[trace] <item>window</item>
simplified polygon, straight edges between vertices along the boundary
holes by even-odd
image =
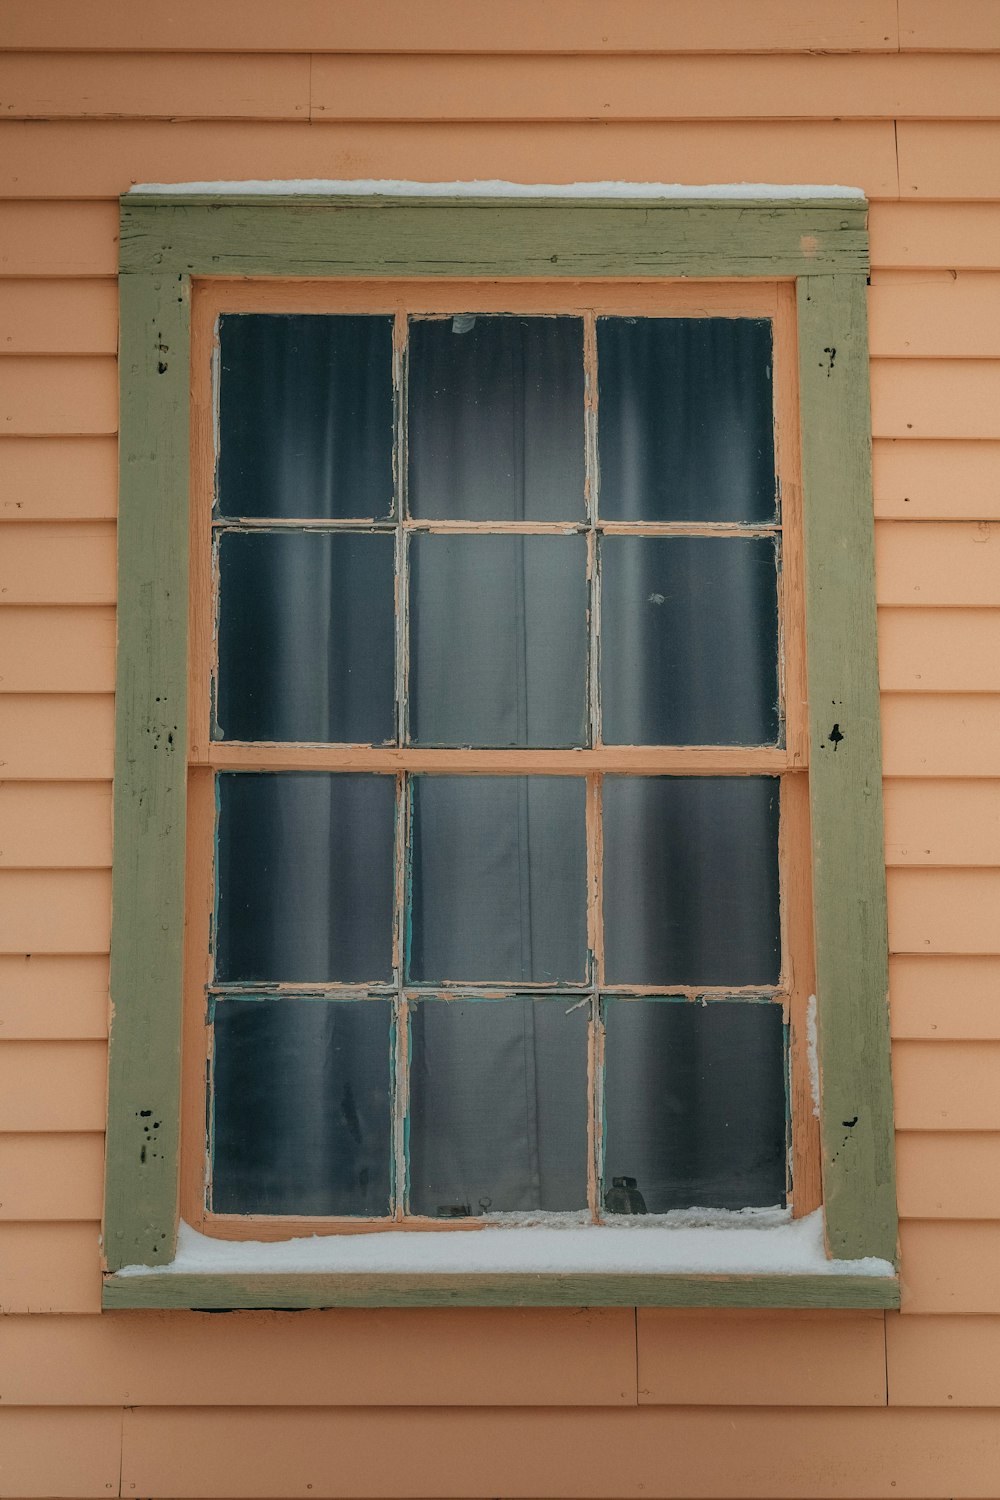
[[[111,1305],[204,1298],[183,1277],[136,1277],[122,1268],[171,1261],[177,1208],[210,1236],[240,1238],[383,1227],[461,1228],[526,1216],[621,1224],[680,1208],[825,1207],[830,1250],[843,1261],[895,1254],[886,1090],[880,814],[871,624],[863,279],[857,203],[784,208],[747,281],[714,243],[733,207],[659,203],[649,249],[613,250],[614,231],[646,229],[650,205],[224,204],[124,201],[122,610],[107,1251]],[[895,1295],[891,1277],[734,1277],[726,1284],[670,1277],[558,1278],[438,1289],[443,1300],[782,1301],[883,1305]],[[331,1279],[293,1286],[293,1301],[386,1300],[386,1288]],[[224,1305],[291,1305],[265,1277],[213,1288]],[[468,281],[471,235],[489,225],[501,235],[489,281]],[[409,280],[386,278],[374,248],[410,227]],[[705,283],[675,280],[692,224]],[[601,266],[573,247],[586,222],[600,227]],[[303,233],[301,250],[266,251],[277,225]],[[150,268],[147,229],[177,275]],[[818,996],[821,1057],[811,1056],[811,996]],[[538,279],[539,245],[557,247]]]

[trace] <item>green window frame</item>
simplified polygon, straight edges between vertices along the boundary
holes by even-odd
[[[191,193],[132,192],[121,200],[121,248],[119,601],[109,1099],[104,1229],[105,1307],[264,1307],[433,1304],[500,1305],[599,1304],[882,1307],[899,1305],[897,1278],[851,1274],[312,1275],[229,1274],[119,1275],[123,1267],[167,1265],[176,1247],[180,1129],[186,793],[191,280],[204,277],[762,278],[794,281],[796,292],[804,531],[812,844],[823,1196],[830,1257],[896,1261],[897,1241],[888,1022],[886,912],[875,612],[867,328],[867,205],[862,197],[505,198]]]

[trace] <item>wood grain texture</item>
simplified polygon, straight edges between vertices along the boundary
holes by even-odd
[[[101,1280],[99,1245],[99,1223],[0,1223],[0,1313],[96,1313],[100,1312]],[[38,1494],[49,1495],[49,1490],[35,1490]],[[4,1470],[4,1481],[9,1482],[9,1471]]]
[[[915,956],[898,955],[890,959],[890,999],[893,1037],[934,1040],[1000,1040],[1000,957],[936,956],[923,954]]]
[[[104,1041],[8,1041],[0,1051],[0,1077],[4,1081],[0,1101],[0,1130],[16,1132],[75,1132],[103,1130],[106,1110],[106,1069],[107,1049]]]
[[[61,1222],[84,1221],[92,1224],[100,1218],[103,1184],[104,1135],[97,1133],[75,1135],[57,1134],[0,1134],[0,1180],[3,1184],[0,1200],[0,1220],[18,1222],[54,1221]]]
[[[965,1316],[905,1317],[895,1314],[886,1319],[886,1351],[891,1405],[900,1406],[972,1408],[1000,1406],[1000,1318],[985,1316]]]
[[[897,869],[890,872],[888,881],[890,950],[895,953],[1000,954],[1000,926],[995,919],[1000,907],[1000,871],[993,869]]]
[[[966,1314],[999,1314],[1000,1310],[1000,1224],[932,1221],[908,1221],[899,1228],[902,1274],[902,1311],[914,1315]]]
[[[810,772],[820,1064],[823,1081],[821,1124],[827,1237],[832,1255],[894,1257],[896,1236],[892,1150],[892,1105],[888,1058],[887,960],[872,528],[865,291],[862,279],[812,277],[798,296],[800,385],[802,416],[807,656],[812,750]],[[829,738],[836,725],[841,739]]]
[[[896,1041],[893,1052],[897,1129],[940,1132],[949,1131],[1000,1131],[1000,1045],[982,1042]]]
[[[629,1308],[486,1310],[447,1308],[250,1313],[229,1319],[193,1312],[109,1314],[100,1318],[19,1318],[4,1329],[10,1378],[4,1384],[4,1404],[55,1406],[212,1406],[224,1390],[227,1405],[298,1407],[634,1406],[636,1399],[635,1317]]]
[[[997,359],[1000,355],[1000,274],[993,272],[938,271],[874,272],[869,296],[870,346],[873,357],[942,359],[947,358]]]
[[[944,695],[895,693],[884,698],[881,706],[884,742],[884,767],[886,776],[950,777],[995,777],[1000,759],[1000,696],[987,694],[968,695],[956,694]]]
[[[887,519],[933,520],[938,519],[1000,519],[1000,441],[909,441],[902,439],[882,439],[873,444],[873,468],[876,514]]]
[[[924,867],[1000,866],[1000,781],[946,781],[889,781],[884,788],[886,856],[888,866]]]
[[[899,195],[902,199],[987,201],[1000,197],[1000,129],[991,123],[946,122],[930,119],[923,122],[900,120],[897,125]]]
[[[0,564],[0,601],[5,604],[54,605],[82,604],[95,605],[114,604],[116,592],[116,541],[114,524],[109,522],[67,522],[57,526],[25,522],[6,529]]]
[[[906,1219],[973,1220],[1000,1220],[1000,1133],[950,1131],[938,1133],[916,1130],[899,1132],[896,1137],[899,1202],[901,1217]]]
[[[42,1039],[69,1040],[106,1038],[108,1018],[108,960],[104,954],[34,954],[0,956],[0,1013],[3,1017],[3,1035],[8,1039]],[[25,790],[14,783],[12,789]]]
[[[418,181],[496,179],[543,183],[592,180],[653,181],[713,182],[846,183],[861,186],[871,198],[898,197],[893,122],[616,122],[528,124],[470,123],[458,131],[448,124],[367,123],[341,126],[331,133],[304,122],[20,122],[0,121],[0,198],[81,200],[125,193],[132,182],[312,178],[398,178]]]
[[[73,1412],[36,1410],[0,1411],[0,1445],[4,1454],[4,1483],[8,1494],[24,1500],[46,1500],[50,1496],[81,1497],[103,1497],[117,1492],[119,1484],[121,1443],[121,1414],[116,1410],[85,1409]]]
[[[109,1266],[171,1258],[176,1230],[178,1123],[180,1080],[180,1006],[183,952],[187,632],[187,521],[189,393],[189,283],[155,275],[125,277],[122,292],[121,400],[127,434],[121,451],[119,543],[119,648],[117,665],[114,827],[114,933],[111,964],[112,1013],[104,1244]],[[156,1151],[144,1121],[157,1121]]]
[[[117,445],[114,437],[53,437],[11,437],[0,439],[0,518],[7,520],[86,520],[114,517],[117,509]]]
[[[280,17],[262,1],[216,0],[209,11],[194,0],[180,0],[165,11],[139,17],[127,0],[108,0],[84,19],[70,0],[50,0],[42,19],[26,0],[9,0],[4,22],[10,49],[50,51],[54,35],[65,50],[85,50],[230,52],[236,42],[242,50],[272,52],[511,52],[776,51],[897,50],[896,7],[888,0],[817,0],[806,13],[791,0],[759,0],[749,15],[740,0],[721,0],[708,12],[694,0],[677,0],[666,13],[656,0],[621,0],[611,11],[598,0],[550,0],[542,13],[527,0],[508,0],[490,9],[470,8],[460,0],[442,0],[419,19],[405,0],[384,0],[375,8],[359,0],[340,0],[333,9],[322,0],[285,0]]]
[[[112,280],[25,280],[0,278],[0,352],[7,354],[117,354],[117,288]]]
[[[0,220],[0,276],[27,277],[53,277],[114,276],[117,269],[118,235],[118,207],[116,202],[67,202],[55,201],[5,202]]]
[[[13,695],[0,696],[0,768],[9,779],[36,781],[67,780],[110,780],[113,772],[114,705],[112,695]]]
[[[117,430],[116,365],[112,358],[67,356],[56,358],[24,356],[0,358],[0,410],[2,414],[1,435],[85,435],[114,434]]]
[[[873,433],[877,438],[998,439],[1000,433],[1000,360],[916,361],[912,360],[874,360],[871,371]]]
[[[1000,265],[1000,204],[967,202],[921,203],[899,201],[874,204],[870,217],[872,265],[878,268],[925,268],[958,270],[997,269]]]
[[[639,1308],[637,1318],[639,1403],[652,1405],[725,1406],[885,1406],[886,1396],[883,1314],[877,1313],[729,1311],[725,1313]]]
[[[949,608],[889,607],[878,610],[880,680],[883,691],[933,692],[939,693],[1000,692],[1000,610],[988,608],[953,609]],[[904,578],[902,588],[913,586]]]
[[[20,607],[5,604],[0,624],[0,693],[57,693],[114,692],[115,617],[113,608],[106,606],[63,607]]]
[[[904,1410],[641,1409],[609,1413],[598,1423],[586,1412],[448,1412],[348,1413],[272,1410],[142,1410],[125,1413],[123,1493],[182,1499],[204,1494],[256,1497],[315,1496],[385,1497],[429,1493],[442,1497],[498,1496],[672,1497],[698,1500],[737,1495],[801,1500],[804,1494],[847,1500],[886,1494],[914,1497],[986,1497],[995,1486],[998,1440],[995,1415],[989,1411],[935,1413]],[[780,1451],[790,1444],[794,1458]]]

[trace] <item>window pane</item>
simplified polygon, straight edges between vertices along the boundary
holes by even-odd
[[[226,999],[214,1004],[214,1105],[212,1207],[216,1212],[323,1215],[386,1215],[390,1208],[391,1103],[390,1101],[390,1001],[332,1002],[287,999],[246,1001]]]
[[[779,736],[778,629],[776,550],[771,539],[703,537],[645,537],[614,535],[601,540],[601,674],[603,739],[607,744],[774,744]]]
[[[780,967],[778,859],[779,781],[768,777],[607,777],[603,789],[603,898],[607,984],[666,984],[738,986],[777,984]]]
[[[220,404],[219,509],[227,516],[308,518],[386,517],[391,512],[393,492],[392,318],[387,316],[267,315],[224,315],[220,320],[221,369]]]
[[[604,1206],[617,1178],[632,1178],[650,1214],[685,1208],[738,1208],[784,1205],[786,1193],[786,1125],[784,1031],[779,1004],[606,1001]]]
[[[600,513],[607,520],[763,522],[774,518],[776,498],[773,438],[771,322],[763,319],[603,318],[598,320]]]
[[[567,1012],[567,1001],[517,999],[493,1002],[422,1001],[411,1009],[410,1208],[415,1213],[439,1217],[467,1207],[471,1213],[585,1209],[587,1201],[587,1015],[584,1009]]]
[[[413,743],[484,746],[573,746],[587,742],[587,604],[586,541],[584,537],[416,534],[411,542],[410,736]]]
[[[220,591],[218,709],[219,734],[227,739],[382,743],[395,738],[394,631],[394,540],[390,534],[291,532],[225,532],[220,540]]]
[[[395,785],[393,776],[311,772],[227,773],[219,775],[218,892],[216,976],[219,981],[358,982],[388,981],[392,975]]]
[[[411,321],[409,360],[409,507],[413,516],[481,520],[579,520],[584,516],[584,393],[582,321],[570,318],[528,318],[465,315],[443,319]]]
[[[412,908],[408,970],[414,982],[481,981],[582,982],[586,963],[586,926],[585,783],[581,778],[418,776],[412,780]]]

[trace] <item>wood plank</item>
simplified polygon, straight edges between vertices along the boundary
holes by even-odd
[[[896,1124],[899,1131],[1000,1131],[1000,1043],[897,1041],[893,1047],[893,1060]]]
[[[110,606],[60,607],[21,607],[7,605],[0,620],[0,693],[113,692],[114,686],[115,614]]]
[[[24,1500],[50,1496],[81,1497],[107,1496],[118,1491],[121,1443],[121,1413],[114,1410],[83,1409],[74,1412],[23,1409],[0,1412],[0,1447],[4,1455],[4,1483],[8,1494]]]
[[[935,692],[1000,692],[1000,611],[993,609],[969,609],[888,607],[879,610],[879,653],[881,686],[884,691]]]
[[[0,868],[111,868],[111,786],[108,782],[51,784],[0,782]]]
[[[876,526],[877,586],[879,605],[948,606],[977,607],[1000,605],[1000,526],[989,521],[909,524],[905,522],[879,521]]]
[[[113,773],[114,702],[111,695],[75,695],[18,695],[0,696],[0,769],[7,778],[21,780],[76,780],[89,781],[110,779]]]
[[[1000,1220],[1000,1134],[951,1132],[937,1133],[917,1131],[897,1133],[897,1164],[900,1214],[903,1218],[990,1220]]]
[[[931,97],[936,118],[991,118],[1000,111],[1000,60],[992,56],[952,58],[910,55],[720,56],[716,55],[546,56],[351,55],[340,53],[314,56],[312,71],[312,113],[315,120],[349,121],[356,119],[428,120],[735,119],[865,119],[926,118]]]
[[[936,0],[899,0],[899,42],[901,48],[943,52],[1000,50],[1000,17],[992,0],[954,0],[944,13]]]
[[[113,518],[117,509],[117,443],[113,437],[0,437],[0,520],[60,520]]]
[[[108,1025],[108,960],[104,955],[35,955],[0,956],[0,1005],[4,1018],[4,1035],[11,1039],[75,1039],[106,1038]]]
[[[1000,274],[992,272],[922,271],[916,272],[873,272],[869,301],[870,350],[873,357],[943,359],[948,358],[1000,358]]]
[[[884,1406],[886,1402],[883,1314],[879,1312],[808,1312],[675,1310],[639,1308],[637,1314],[639,1404],[643,1405],[730,1406]]]
[[[887,865],[900,867],[965,866],[1000,866],[1000,781],[889,781],[885,785],[884,794]]]
[[[118,233],[118,206],[116,202],[8,202],[4,203],[0,223],[0,276],[27,277],[49,277],[115,276],[117,269]]]
[[[227,1406],[475,1407],[634,1406],[636,1398],[635,1315],[631,1308],[541,1309],[490,1309],[430,1308],[248,1313],[228,1319],[197,1312],[138,1312],[121,1316],[12,1319],[5,1327],[8,1371],[3,1400],[14,1405],[212,1406],[224,1391]]]
[[[1000,1407],[1000,1318],[971,1316],[957,1317],[909,1318],[894,1314],[886,1319],[886,1353],[891,1404],[895,1407]]]
[[[0,92],[4,119],[125,118],[288,120],[309,118],[310,58],[304,55],[190,54],[163,55],[120,52],[75,54],[55,51],[46,53],[8,53],[0,58]]]
[[[261,1408],[254,1411],[227,1410],[141,1409],[125,1411],[122,1493],[182,1500],[208,1493],[219,1497],[391,1497],[424,1493],[444,1497],[571,1495],[594,1497],[685,1497],[696,1500],[738,1495],[794,1500],[813,1494],[836,1500],[890,1493],[918,1498],[988,1496],[994,1487],[999,1446],[996,1419],[991,1411],[834,1410],[698,1409],[607,1411],[598,1423],[585,1411],[476,1412],[392,1411],[339,1412]]]
[[[916,1315],[949,1314],[1000,1314],[1000,1223],[958,1223],[909,1221],[900,1226],[902,1282],[902,1311]]]
[[[888,897],[890,950],[895,953],[1000,954],[1000,924],[996,921],[1000,907],[1000,870],[961,869],[941,870],[896,869],[888,874]]]
[[[110,875],[108,871],[14,870],[0,870],[0,953],[107,953],[110,938]]]
[[[74,280],[0,280],[0,325],[3,329],[0,351],[5,354],[117,354],[117,287],[113,280]]]
[[[60,1222],[84,1221],[97,1222],[102,1208],[104,1143],[102,1134],[91,1133],[74,1135],[57,1134],[47,1135],[15,1134],[0,1135],[0,1179],[3,1183],[0,1220],[19,1222],[53,1221]]]
[[[500,179],[533,182],[596,180],[660,181],[668,163],[670,179],[698,184],[741,181],[778,183],[847,182],[861,186],[871,198],[898,196],[893,122],[571,123],[536,124],[470,123],[458,131],[445,124],[363,124],[338,127],[334,135],[303,123],[15,122],[0,122],[0,197],[77,199],[114,196],[136,182],[289,178],[394,178],[426,180]]]
[[[106,1110],[106,1046],[103,1042],[9,1041],[0,1050],[0,1079],[4,1080],[0,1100],[0,1131],[23,1132],[80,1132],[103,1130]]]
[[[882,439],[873,444],[873,461],[876,516],[887,519],[935,520],[1000,519],[1000,442],[978,441],[908,441],[904,439]]]
[[[23,356],[0,359],[0,408],[4,413],[2,433],[6,435],[67,435],[112,434],[117,431],[117,374],[115,360],[105,357],[48,357]]]
[[[215,0],[209,10],[195,0],[178,0],[165,11],[139,17],[129,0],[105,0],[99,11],[85,20],[71,0],[49,0],[42,18],[26,0],[9,0],[5,16],[6,44],[11,50],[50,50],[55,36],[63,50],[230,52],[235,41],[244,52],[579,52],[728,52],[898,50],[895,7],[891,0],[815,0],[806,13],[791,0],[757,0],[750,15],[740,0],[718,0],[708,13],[696,0],[675,0],[666,13],[657,0],[620,0],[611,12],[600,0],[549,0],[543,12],[526,0],[507,0],[491,8],[469,7],[464,0],[439,0],[430,12],[417,16],[406,0],[383,0],[375,8],[361,0],[339,0],[334,8],[323,0],[286,0],[279,15],[261,0]]]
[[[941,695],[896,693],[883,698],[881,707],[884,741],[884,768],[886,776],[953,777],[994,777],[1000,762],[1000,697],[993,695]]]
[[[922,204],[907,201],[881,203],[873,206],[870,215],[872,266],[878,268],[900,268],[995,269],[1000,267],[1000,204],[959,202]]]
[[[90,1314],[100,1311],[101,1278],[98,1223],[0,1223],[0,1262],[4,1273],[0,1285],[0,1313],[67,1313]]]
[[[899,1038],[1000,1040],[1000,957],[932,956],[923,954],[915,956],[898,955],[890,961],[890,998],[893,1035]]]
[[[873,432],[877,438],[994,439],[1000,437],[1000,361],[984,360],[919,361],[874,359],[871,369]]]
[[[46,523],[23,522],[6,529],[0,564],[0,597],[5,604],[51,605],[105,605],[114,603],[116,594],[116,543],[114,522],[69,522],[56,526]]]
[[[899,195],[902,199],[981,201],[996,200],[1000,195],[1000,127],[989,123],[922,121],[900,120],[896,127],[898,147]]]

